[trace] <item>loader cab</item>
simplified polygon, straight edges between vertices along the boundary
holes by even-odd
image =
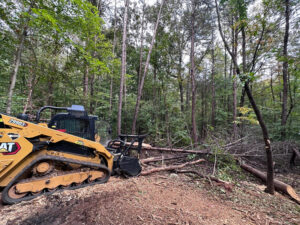
[[[97,136],[96,133],[96,122],[98,118],[97,116],[89,116],[85,110],[83,106],[77,105],[73,105],[70,107],[60,107],[46,106],[41,108],[37,114],[37,122],[39,122],[41,113],[43,111],[46,109],[50,109],[67,111],[67,113],[58,113],[52,117],[49,123],[48,122],[48,127],[54,129],[71,134],[75,136],[81,137],[89,140],[96,141]]]

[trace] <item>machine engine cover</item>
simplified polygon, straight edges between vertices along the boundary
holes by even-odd
[[[135,176],[139,175],[142,169],[138,158],[134,157],[126,156],[122,156],[119,162],[119,167],[123,174],[129,176]]]

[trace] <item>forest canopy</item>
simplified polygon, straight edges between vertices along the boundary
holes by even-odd
[[[205,142],[212,132],[234,139],[250,134],[259,133],[259,120],[251,102],[247,98],[247,85],[268,129],[270,140],[299,140],[300,130],[300,28],[299,1],[295,0],[193,0],[181,1],[175,0],[154,2],[150,4],[146,1],[58,0],[2,0],[0,6],[0,111],[14,115],[26,113],[33,117],[36,111],[43,105],[68,106],[75,104],[84,105],[89,113],[111,123],[114,134],[117,134],[117,121],[121,120],[121,133],[148,133],[150,141],[159,145],[182,146]],[[122,94],[120,106],[119,98]]]

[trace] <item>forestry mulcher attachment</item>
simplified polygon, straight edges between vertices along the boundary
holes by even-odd
[[[104,130],[104,126],[97,124],[97,116],[88,116],[83,106],[74,105],[70,108],[46,106],[39,110],[36,117],[36,123],[29,122],[27,115],[21,114],[17,118],[4,114],[0,114],[0,187],[2,190],[2,202],[8,204],[13,204],[25,200],[30,200],[42,194],[50,194],[58,190],[71,189],[75,189],[95,184],[107,182],[111,174],[123,175],[127,177],[136,176],[141,172],[141,168],[138,158],[132,155],[133,150],[139,153],[145,135],[120,135],[118,140],[106,141],[105,146],[100,143],[100,138],[98,131]],[[40,123],[40,115],[45,109],[60,110],[68,111],[54,115],[51,119],[49,123]],[[128,139],[132,139],[129,144]]]

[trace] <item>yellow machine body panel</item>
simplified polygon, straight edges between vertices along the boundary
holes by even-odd
[[[40,157],[55,157],[60,160],[69,159],[80,165],[80,162],[96,164],[100,164],[103,159],[105,159],[106,165],[109,170],[112,171],[113,163],[113,156],[110,152],[106,150],[104,146],[99,143],[49,128],[43,124],[36,124],[18,119],[13,117],[2,114],[0,114],[2,118],[0,118],[5,125],[5,128],[0,128],[0,187],[5,187],[19,174],[29,165]],[[52,143],[65,142],[83,146],[93,150],[96,156],[92,157],[84,156],[51,150],[47,145],[36,150],[34,145],[31,142],[32,139],[37,139],[43,142]],[[54,181],[59,184],[59,177]],[[67,176],[60,176],[65,180]],[[83,177],[88,175],[81,175]],[[81,177],[78,174],[77,177]],[[36,182],[37,185],[40,182]]]

